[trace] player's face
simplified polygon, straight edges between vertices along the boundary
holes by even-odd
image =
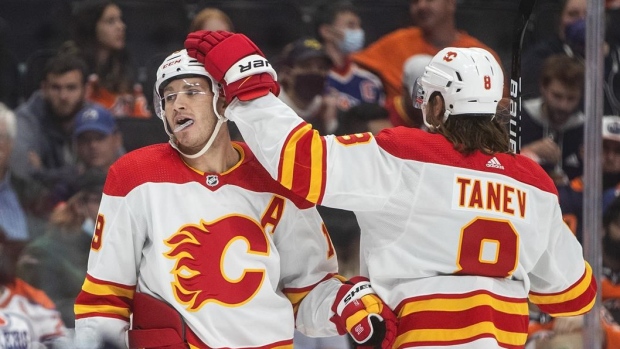
[[[95,167],[107,170],[112,163],[116,160],[120,151],[122,143],[121,137],[118,132],[108,135],[95,131],[87,131],[80,134],[77,138],[77,142],[76,149],[78,157],[81,161],[85,163],[87,167]]]
[[[101,45],[105,48],[113,50],[119,50],[125,48],[125,31],[126,27],[121,17],[122,13],[118,6],[111,4],[106,7],[101,17],[96,24],[96,31],[97,39]]]
[[[415,24],[421,28],[423,32],[428,32],[440,26],[442,22],[446,22],[446,18],[452,21],[456,8],[456,2],[453,0],[410,0],[410,14]]]
[[[85,93],[85,85],[83,82],[83,77],[81,71],[77,70],[73,70],[62,74],[48,74],[41,85],[44,98],[55,115],[62,119],[67,119],[72,118],[82,105]]]
[[[191,154],[200,151],[210,137],[215,125],[217,118],[213,109],[213,95],[207,78],[203,77],[190,77],[174,80],[165,87],[162,94],[166,119],[171,130],[178,142],[178,146],[183,152]]]
[[[558,126],[562,125],[567,121],[571,114],[577,110],[581,97],[581,90],[578,88],[567,87],[557,80],[553,80],[546,86],[541,86],[541,93],[546,107],[547,115],[552,124]]]

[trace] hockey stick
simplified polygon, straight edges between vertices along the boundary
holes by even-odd
[[[511,79],[510,86],[510,126],[509,130],[511,150],[515,153],[519,153],[521,144],[521,52],[524,35],[526,31],[529,18],[533,10],[536,0],[521,0],[518,9],[518,15],[514,24],[512,54]]]

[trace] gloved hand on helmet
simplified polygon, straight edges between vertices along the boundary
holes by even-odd
[[[209,74],[222,85],[227,103],[231,102],[235,97],[243,101],[251,100],[265,95],[271,92],[277,96],[280,88],[277,82],[277,76],[275,71],[259,48],[248,38],[242,34],[219,31],[200,30],[189,34],[185,41],[185,47],[189,55],[202,63]]]

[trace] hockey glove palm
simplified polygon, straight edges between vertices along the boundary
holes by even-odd
[[[271,92],[277,96],[280,88],[276,81],[277,77],[275,71],[259,48],[248,38],[244,35],[221,31],[212,31],[202,30],[188,34],[185,43],[188,55],[196,59],[204,65],[207,72],[217,81],[222,84],[226,100],[229,104],[236,97],[243,101],[251,100],[265,95]]]
[[[348,333],[359,346],[387,349],[391,348],[396,336],[397,328],[397,320],[395,315],[373,290],[368,279],[361,277],[354,277],[347,283],[342,285],[337,294],[332,310],[336,314],[332,316],[331,321],[336,324],[339,334],[343,334]]]

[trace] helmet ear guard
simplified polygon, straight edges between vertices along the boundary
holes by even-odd
[[[432,95],[436,92],[440,93],[445,103],[444,123],[452,115],[495,115],[497,106],[502,97],[504,81],[502,69],[492,54],[482,48],[461,48],[449,47],[442,50],[432,58],[419,82],[420,88],[414,100],[422,99],[421,107],[423,114],[423,122],[431,129],[435,128],[427,121],[426,108]]]

